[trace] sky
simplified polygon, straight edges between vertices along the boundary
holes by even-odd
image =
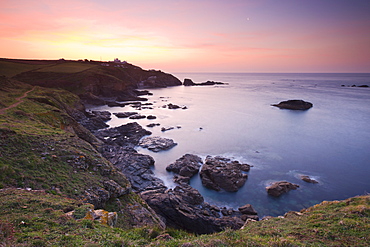
[[[168,72],[278,72],[284,73],[295,72],[361,72],[370,73],[370,0],[129,0],[0,0],[0,58],[46,59],[87,59],[109,61],[118,58],[146,69],[158,69]]]

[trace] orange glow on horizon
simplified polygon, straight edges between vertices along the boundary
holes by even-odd
[[[247,1],[237,0],[229,2],[218,2],[207,0],[202,2],[181,0],[177,1],[159,0],[154,4],[144,0],[130,2],[113,0],[103,5],[99,2],[83,0],[58,2],[25,0],[16,0],[0,3],[0,17],[2,21],[0,28],[0,57],[15,58],[56,59],[60,58],[75,59],[112,60],[115,56],[139,66],[177,72],[186,71],[245,72],[370,72],[370,19],[366,13],[370,8],[370,4],[362,3],[362,6],[337,4],[337,9],[330,9],[326,16],[309,11],[315,5],[323,9],[329,7],[319,2],[304,3],[305,9],[297,3],[286,2],[279,4],[269,1],[262,3],[258,1]],[[352,11],[357,11],[355,15],[343,16]],[[348,21],[342,17],[353,18]],[[207,15],[203,14],[206,7]]]

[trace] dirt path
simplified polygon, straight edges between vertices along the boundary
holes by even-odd
[[[13,108],[17,106],[21,103],[23,102],[23,98],[25,98],[28,94],[29,93],[35,89],[35,85],[32,89],[26,92],[21,96],[17,98],[16,97],[17,102],[5,108],[1,109],[0,110],[0,114],[4,114],[6,110]]]

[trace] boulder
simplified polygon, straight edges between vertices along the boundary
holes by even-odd
[[[177,109],[182,108],[180,106],[170,103],[168,104],[167,105],[168,109]]]
[[[90,204],[86,204],[81,207],[69,212],[65,213],[66,216],[73,218],[77,220],[89,220],[96,221],[102,224],[113,227],[116,223],[118,218],[117,212],[109,212],[105,210],[100,209],[98,210],[94,210],[94,206]],[[81,219],[81,213],[85,214],[84,215]]]
[[[300,177],[302,180],[306,182],[315,184],[319,182],[314,179],[311,179],[309,176],[305,175],[301,175]]]
[[[238,209],[242,214],[251,215],[257,215],[257,211],[253,208],[251,204],[247,204],[243,206],[238,208]]]
[[[121,112],[117,113],[112,113],[118,118],[126,118],[131,116],[134,115],[139,114],[136,112]]]
[[[199,169],[203,163],[201,158],[199,156],[191,154],[186,154],[184,155],[173,163],[166,167],[166,170],[172,172],[179,174],[181,176],[185,177],[189,177],[189,178],[193,176],[199,172]]]
[[[241,164],[237,161],[232,161],[229,159],[221,157],[215,157],[207,156],[205,163],[200,171],[200,175],[203,185],[208,188],[218,191],[222,189],[232,192],[236,192],[239,188],[243,186],[247,179],[248,175],[241,172],[249,170],[250,166],[247,164]]]
[[[154,152],[158,152],[160,151],[167,150],[177,145],[172,139],[159,137],[160,136],[156,136],[152,137],[146,137],[140,140],[139,144],[140,146],[148,149]]]
[[[284,181],[274,182],[271,186],[266,187],[266,190],[269,195],[276,197],[278,197],[284,193],[291,191],[289,190],[294,190],[298,188],[299,186],[299,185]]]
[[[174,129],[174,127],[162,127],[161,130],[163,132],[168,131]]]
[[[280,108],[281,109],[299,110],[306,110],[310,109],[313,105],[312,103],[301,100],[289,100],[287,101],[283,101],[278,104],[274,104],[271,106],[275,106]]]

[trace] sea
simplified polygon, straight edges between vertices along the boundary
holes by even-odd
[[[156,160],[152,171],[170,188],[176,186],[172,180],[174,174],[166,171],[167,166],[185,154],[195,154],[205,159],[208,155],[225,157],[252,165],[246,184],[236,192],[214,191],[203,187],[198,173],[189,183],[200,192],[208,203],[223,207],[231,207],[236,209],[246,204],[251,204],[260,216],[278,216],[290,211],[298,211],[326,200],[341,200],[358,195],[370,193],[370,88],[357,86],[364,85],[370,86],[370,74],[355,74],[337,73],[333,74],[271,73],[173,73],[182,81],[187,77],[197,83],[209,80],[226,83],[222,85],[206,86],[179,86],[149,90],[154,94],[147,97],[149,102],[153,104],[138,110],[129,106],[121,107],[98,106],[90,110],[106,110],[112,113],[134,111],[144,115],[153,115],[157,117],[153,120],[143,119],[139,120],[119,119],[113,115],[108,125],[114,127],[134,121],[152,132],[152,136],[159,136],[172,139],[178,144],[170,150],[156,153],[137,146],[137,152],[150,155]],[[293,190],[277,198],[269,196],[265,188],[275,181],[287,181],[299,185],[298,190]],[[312,103],[314,107],[305,111],[299,111],[280,109],[271,105],[290,99],[301,99]],[[306,175],[319,182],[316,184],[308,183],[301,180],[300,175]],[[170,102],[187,109],[170,109],[162,107]],[[161,125],[151,128],[145,126],[151,123],[158,123]],[[175,127],[162,133],[161,127]]]

